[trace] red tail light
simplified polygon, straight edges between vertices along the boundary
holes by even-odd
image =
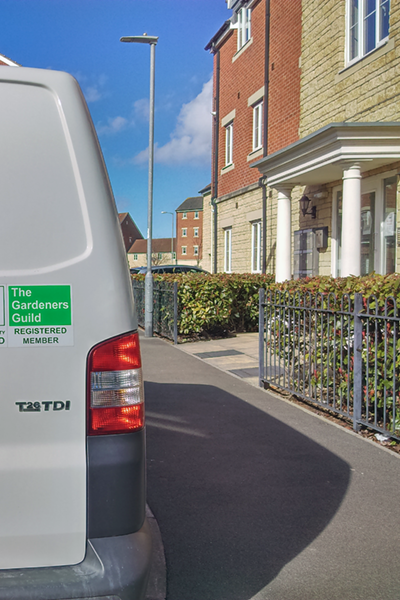
[[[103,342],[93,348],[88,355],[88,435],[95,435],[123,433],[135,431],[144,427],[144,397],[139,338],[137,333],[129,333]]]

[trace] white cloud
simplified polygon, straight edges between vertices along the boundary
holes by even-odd
[[[95,102],[101,99],[102,95],[100,91],[97,87],[93,86],[90,86],[84,89],[84,95],[87,102],[88,103]]]
[[[149,100],[148,98],[144,98],[138,100],[134,102],[133,109],[134,107],[134,117],[135,117],[141,120],[145,120],[148,121],[149,119]]]
[[[100,122],[96,125],[96,128],[98,135],[111,135],[119,132],[127,128],[129,124],[129,122],[126,118],[119,116],[107,119],[107,124]]]
[[[212,106],[212,78],[204,84],[199,95],[190,102],[183,105],[178,116],[176,126],[169,142],[162,146],[155,145],[155,162],[169,165],[188,164],[208,164],[211,158],[212,118],[211,114]],[[148,148],[134,157],[133,161],[137,164],[145,163],[148,159]]]
[[[75,77],[78,81],[81,87],[87,103],[92,103],[97,101],[104,97],[106,94],[103,89],[107,81],[107,76],[103,74],[95,77],[92,76],[90,77],[81,72],[75,73]]]
[[[140,99],[133,103],[133,108],[131,116],[129,119],[122,116],[112,117],[114,118],[108,118],[106,123],[100,122],[96,124],[96,128],[98,135],[111,135],[116,134],[128,128],[134,126],[138,120],[143,121],[148,121],[149,117],[149,99]]]

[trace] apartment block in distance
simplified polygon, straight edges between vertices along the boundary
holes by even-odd
[[[199,266],[202,264],[203,248],[203,196],[189,197],[176,209],[176,227],[177,249],[177,262],[180,264],[186,264]]]
[[[155,266],[165,264],[175,264],[175,260],[176,254],[175,250],[176,246],[176,242],[175,238],[152,238],[152,266]],[[139,268],[147,265],[147,239],[137,239],[130,248],[127,255],[130,268]]]

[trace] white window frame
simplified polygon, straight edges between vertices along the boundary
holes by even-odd
[[[229,273],[233,272],[232,271],[232,227],[224,229],[224,272]]]
[[[256,221],[251,224],[252,228],[252,237],[251,260],[251,273],[261,273],[261,221]]]
[[[182,228],[182,237],[187,237],[187,228],[185,227],[186,228]]]
[[[253,106],[253,151],[260,149],[263,145],[262,133],[263,117],[263,101],[262,101]]]
[[[346,64],[350,65],[356,62],[386,42],[389,37],[389,28],[387,35],[381,32],[382,25],[385,21],[381,18],[383,10],[390,12],[390,0],[375,0],[374,10],[368,15],[366,14],[367,4],[367,0],[346,0]],[[365,23],[367,18],[374,18],[375,30],[375,38],[373,47],[367,48],[365,46],[366,41],[365,28]],[[354,12],[352,8],[358,6],[357,17],[353,19]],[[352,50],[352,42],[353,36],[355,39],[355,46]],[[389,27],[389,14],[387,14],[387,22]]]
[[[187,219],[187,212],[183,212],[182,215],[182,219]]]
[[[187,255],[187,246],[183,246],[181,247],[182,255]]]
[[[194,219],[199,219],[199,211],[195,211],[194,214]]]
[[[198,227],[194,227],[194,236],[195,238],[199,237],[199,229]]]
[[[199,247],[198,245],[194,245],[193,249],[194,251],[194,256],[198,256],[199,254]]]
[[[237,26],[237,49],[238,51],[250,40],[251,36],[251,9],[247,8],[241,8],[237,14],[238,19]]]
[[[233,165],[233,121],[232,121],[226,125],[225,130],[225,166]]]

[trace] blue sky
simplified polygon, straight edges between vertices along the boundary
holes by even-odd
[[[159,36],[156,53],[155,143],[153,237],[170,237],[172,217],[160,214],[162,210],[173,212],[187,197],[198,195],[198,191],[210,183],[211,161],[210,147],[211,133],[212,56],[203,49],[230,14],[224,0],[0,0],[0,53],[24,66],[67,71],[77,78],[84,92],[101,144],[119,212],[129,211],[144,236],[147,228],[147,186],[148,108],[150,53],[148,45],[119,43],[120,36],[149,34]]]

